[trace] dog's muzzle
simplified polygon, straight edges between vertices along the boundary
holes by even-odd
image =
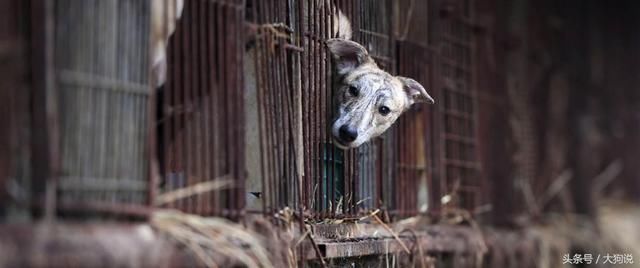
[[[358,137],[358,134],[357,129],[349,127],[348,125],[343,125],[338,129],[338,133],[333,133],[335,143],[340,147],[346,148],[351,147],[350,144],[355,141]]]

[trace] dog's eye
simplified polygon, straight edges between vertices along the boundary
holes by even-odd
[[[390,113],[390,109],[386,106],[380,106],[378,110],[381,115],[385,116],[389,114]]]
[[[358,88],[354,87],[355,86],[350,86],[348,90],[349,90],[350,95],[355,96],[353,97],[357,97],[359,93],[359,92]]]

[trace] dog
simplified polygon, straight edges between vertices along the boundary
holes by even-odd
[[[337,105],[337,115],[331,127],[334,144],[342,149],[355,148],[384,133],[398,118],[401,114],[409,109],[414,103],[427,103],[434,104],[434,100],[420,83],[410,78],[392,75],[378,67],[374,60],[363,46],[350,40],[351,33],[350,22],[340,11],[334,20],[338,22],[334,27],[335,37],[326,41],[327,47],[333,59],[334,73],[333,89]]]

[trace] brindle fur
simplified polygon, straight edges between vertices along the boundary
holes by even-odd
[[[401,114],[407,110],[412,104],[420,102],[434,103],[433,99],[419,83],[412,79],[399,76],[394,76],[379,68],[375,62],[369,55],[366,49],[356,42],[340,38],[327,40],[328,47],[333,57],[335,70],[334,90],[338,107],[334,107],[338,111],[332,127],[335,144],[344,149],[357,147],[382,134],[394,123]],[[356,131],[358,137],[349,143],[340,137],[340,130],[343,126]],[[391,111],[385,115],[381,114],[378,109],[384,105]],[[357,96],[351,94],[349,88],[353,86],[358,90]]]

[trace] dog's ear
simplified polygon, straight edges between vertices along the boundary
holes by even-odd
[[[403,88],[409,99],[411,104],[419,102],[425,102],[431,104],[435,103],[434,99],[430,96],[422,85],[413,79],[399,76],[396,77],[402,82]]]
[[[337,38],[327,40],[327,46],[333,57],[336,70],[340,76],[344,75],[364,64],[373,63],[373,61],[364,47],[353,41]]]

